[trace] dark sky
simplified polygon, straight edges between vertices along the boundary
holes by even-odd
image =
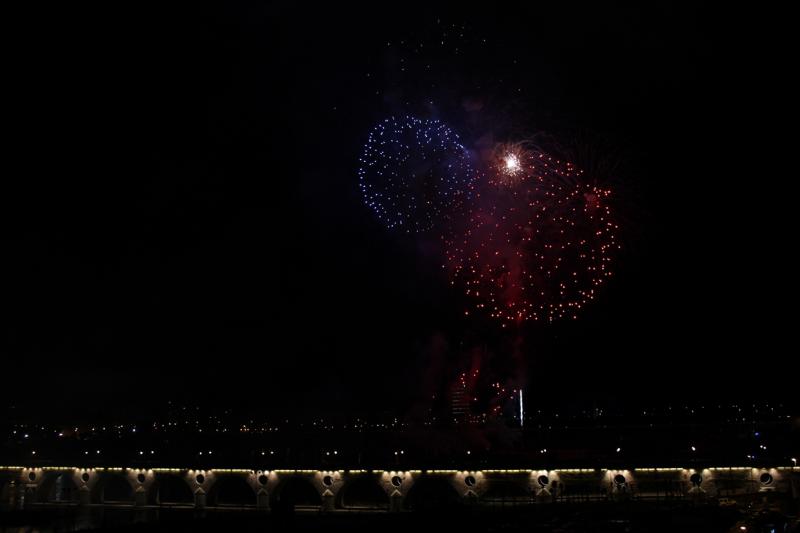
[[[285,2],[248,8],[223,6],[150,11],[138,6],[25,11],[9,14],[13,37],[6,72],[7,161],[2,192],[4,268],[2,351],[10,399],[39,409],[79,405],[125,413],[172,398],[293,410],[406,410],[481,354],[484,369],[506,383],[525,384],[548,402],[614,401],[647,403],[701,396],[728,399],[791,396],[786,376],[798,371],[789,333],[796,287],[791,176],[781,122],[790,119],[781,48],[764,37],[779,14],[724,13],[710,7],[676,7],[669,3],[633,8],[530,2],[492,7],[413,6],[404,2],[361,8]],[[361,203],[356,160],[372,124],[393,112],[429,113],[460,127],[456,101],[475,94],[474,85],[486,86],[487,115],[520,128],[581,141],[618,164],[625,244],[614,280],[579,320],[509,333],[477,321],[465,322],[431,239],[386,231]],[[438,73],[437,87],[427,96],[422,79],[393,77],[398,57],[386,43],[434,41],[441,26],[464,25],[471,44]],[[429,95],[440,103],[426,109],[421,103]],[[495,136],[510,130],[498,122]]]

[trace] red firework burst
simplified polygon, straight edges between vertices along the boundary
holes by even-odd
[[[495,154],[483,187],[464,227],[444,239],[448,264],[453,284],[462,288],[469,301],[469,309],[480,310],[501,321],[503,326],[529,320],[551,321],[561,318],[577,318],[579,311],[595,296],[598,289],[611,275],[612,251],[618,247],[614,236],[618,227],[614,222],[608,200],[612,191],[581,182],[582,173],[569,163],[557,160],[538,150],[515,146],[502,146]]]

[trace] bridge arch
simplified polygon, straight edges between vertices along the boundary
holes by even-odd
[[[62,472],[48,472],[41,476],[41,481],[37,490],[37,501],[42,502],[57,502],[70,503],[79,501],[78,485],[75,480],[73,472],[68,471]]]
[[[532,502],[532,493],[528,485],[528,479],[506,478],[501,478],[495,477],[488,480],[487,488],[481,496],[481,502],[485,504],[498,505],[512,505],[527,504]]]
[[[256,505],[256,493],[247,479],[239,475],[226,474],[228,475],[217,475],[214,483],[209,490],[207,498],[208,505],[213,506],[232,506],[247,507]]]
[[[292,512],[298,507],[313,507],[318,508],[322,505],[322,500],[319,492],[311,480],[306,476],[289,476],[279,480],[275,488],[270,496],[270,505],[272,509],[278,512]]]
[[[171,474],[158,474],[153,483],[154,486],[152,492],[154,503],[162,505],[181,505],[194,504],[194,495],[192,489],[184,476]]]
[[[671,472],[663,473],[655,472],[649,473],[641,473],[637,476],[636,491],[639,497],[656,499],[667,498],[677,493],[679,494],[683,492],[683,483],[679,476]],[[701,482],[706,485],[707,481],[704,478]]]
[[[16,476],[4,472],[0,474],[0,512],[12,504],[15,500],[16,492],[19,481]]]
[[[9,489],[10,484],[10,480],[9,480],[4,477],[0,477],[0,509],[9,502],[10,498]]]
[[[387,509],[389,505],[389,496],[377,478],[372,475],[355,475],[348,479],[337,493],[336,503],[336,507],[347,509],[351,508],[356,509]]]
[[[404,504],[406,509],[420,511],[439,509],[445,509],[457,506],[460,502],[460,496],[447,477],[436,475],[428,475],[416,479],[414,484],[409,490],[405,498]]]
[[[92,489],[91,499],[93,503],[133,503],[134,488],[129,477],[123,473],[106,472],[99,476]]]

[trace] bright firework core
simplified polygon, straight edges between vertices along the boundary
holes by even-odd
[[[519,171],[521,167],[519,159],[515,154],[507,154],[504,159],[505,163],[505,171],[510,174],[514,174]]]

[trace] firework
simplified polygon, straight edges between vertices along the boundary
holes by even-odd
[[[393,117],[385,120],[374,127],[370,133],[359,161],[359,172],[360,185],[365,203],[387,227],[400,229],[408,233],[416,233],[430,230],[439,222],[451,216],[463,206],[469,194],[474,176],[468,152],[460,142],[458,136],[443,123],[437,120],[424,120],[412,117],[397,119]]]
[[[506,324],[531,320],[552,321],[561,318],[577,318],[579,312],[595,296],[598,289],[611,275],[612,251],[617,248],[615,237],[617,226],[613,221],[609,201],[611,191],[581,182],[582,172],[569,163],[557,160],[541,151],[518,146],[503,146],[494,154],[486,180],[463,227],[444,239],[447,261],[454,285],[462,287],[469,303],[467,314],[472,310],[482,311]]]

